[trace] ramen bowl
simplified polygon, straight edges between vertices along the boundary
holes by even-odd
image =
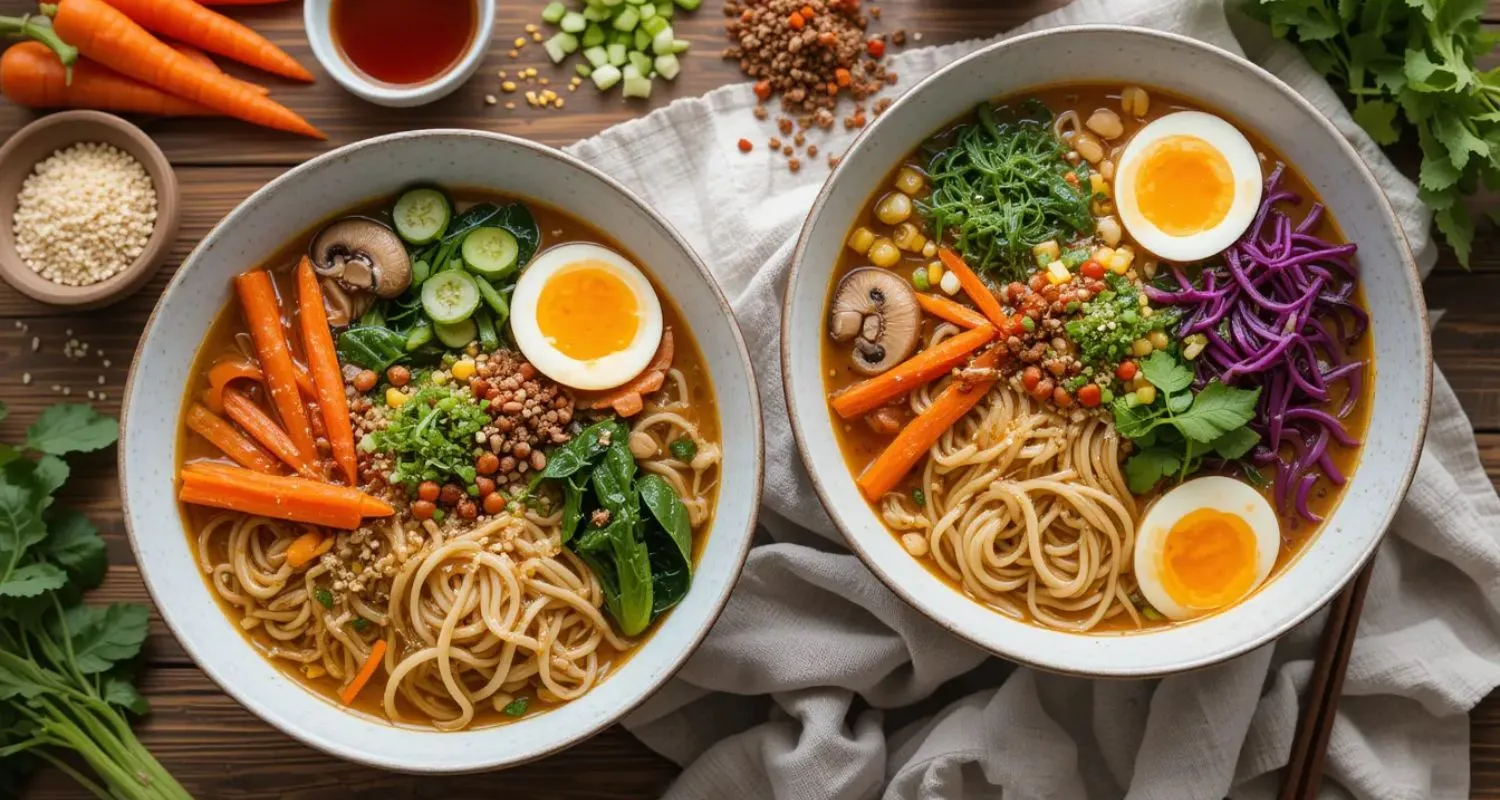
[[[1392,207],[1358,153],[1312,105],[1263,69],[1223,50],[1176,35],[1119,26],[1081,26],[1018,36],[958,60],[914,86],[863,132],[822,189],[800,236],[782,312],[784,386],[798,447],[828,513],[853,549],[892,591],[949,631],[998,656],[1051,671],[1101,677],[1147,677],[1201,668],[1249,651],[1282,635],[1330,600],[1373,554],[1410,483],[1426,428],[1431,380],[1430,342],[1414,262]],[[839,300],[829,303],[842,255],[873,217],[860,216],[907,154],[981,104],[1066,85],[1138,86],[1175,95],[1229,119],[1291,163],[1337,221],[1345,241],[1356,243],[1374,361],[1368,433],[1339,500],[1322,526],[1268,581],[1230,607],[1183,623],[1119,632],[1083,633],[1037,624],[980,602],[907,551],[860,491],[860,464],[847,463],[840,439],[862,420],[835,416],[828,397],[832,364],[822,357],[832,314],[837,339]],[[912,277],[917,291],[938,291],[935,282]],[[912,492],[909,507],[926,507],[931,498]],[[1063,264],[1056,264],[1061,282],[1071,279]],[[1017,283],[1010,297],[1012,302],[1027,289]],[[957,283],[943,291],[962,300]]]
[[[452,773],[510,766],[560,750],[609,726],[662,685],[695,649],[719,614],[742,567],[750,542],[761,485],[761,421],[748,354],[728,305],[705,267],[673,228],[616,182],[559,151],[509,137],[481,132],[436,130],[391,135],[346,146],[301,165],[258,190],[204,237],[169,284],[150,319],[139,347],[125,394],[119,462],[127,526],[143,577],[163,618],[189,655],[223,690],[261,718],[297,739],[330,754],[377,767],[417,773]],[[232,301],[232,277],[265,261],[315,223],[415,185],[439,185],[522,197],[555,209],[586,209],[589,223],[628,252],[650,254],[645,266],[675,304],[696,342],[722,419],[737,421],[722,428],[719,501],[710,522],[694,533],[699,553],[690,588],[678,605],[655,622],[654,632],[581,697],[507,723],[450,732],[390,722],[315,692],[259,652],[220,607],[200,568],[197,548],[185,530],[175,477],[187,443],[179,436],[196,355],[220,309]]]

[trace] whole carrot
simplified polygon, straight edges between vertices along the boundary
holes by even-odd
[[[252,123],[322,139],[324,134],[295,113],[228,76],[206,69],[157,39],[104,0],[61,0],[54,6],[44,6],[53,16],[53,27],[58,35],[89,58],[126,75],[171,93]]]
[[[167,93],[123,75],[86,59],[79,59],[73,65],[70,83],[66,68],[56,54],[41,43],[32,41],[14,44],[0,56],[0,93],[16,104],[35,109],[72,108],[171,116],[224,116],[217,111]]]
[[[201,50],[191,45],[181,42],[170,42],[169,44],[173,49],[197,63],[220,74],[226,74],[220,66]],[[241,81],[261,95],[268,95],[270,90],[265,87],[246,81]]]
[[[255,31],[223,15],[202,6],[193,0],[104,0],[147,30],[182,41],[255,67],[296,80],[311,82],[314,77],[294,59]]]

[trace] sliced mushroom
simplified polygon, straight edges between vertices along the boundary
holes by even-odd
[[[410,259],[402,242],[395,232],[380,222],[362,217],[346,217],[331,224],[313,239],[310,255],[316,272],[323,277],[333,279],[350,293],[366,293],[388,299],[401,295],[410,285],[412,276]]]
[[[830,312],[830,334],[837,342],[853,341],[852,363],[857,372],[867,375],[878,375],[907,358],[916,347],[920,333],[921,311],[911,286],[894,272],[874,267],[862,267],[849,272],[837,285]]]
[[[376,295],[362,291],[350,291],[335,278],[324,278],[320,281],[323,291],[325,308],[331,327],[345,327],[360,317],[372,306]]]

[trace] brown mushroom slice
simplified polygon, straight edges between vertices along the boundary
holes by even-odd
[[[323,290],[324,304],[330,326],[335,328],[344,327],[351,324],[369,310],[375,299],[375,295],[365,292],[350,291],[337,280],[332,278],[323,278],[320,282]]]
[[[865,375],[880,374],[909,357],[916,347],[920,335],[921,310],[910,284],[894,272],[875,267],[862,267],[849,272],[837,285],[830,311],[830,334],[835,341],[853,342],[851,361],[856,371]]]
[[[346,217],[329,225],[314,238],[309,254],[318,275],[333,279],[350,292],[368,293],[387,299],[399,296],[410,286],[412,275],[410,259],[403,243],[395,232],[380,222],[362,217]]]

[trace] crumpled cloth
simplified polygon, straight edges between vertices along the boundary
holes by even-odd
[[[778,354],[779,316],[794,238],[828,170],[820,158],[793,175],[781,157],[737,152],[739,137],[761,142],[769,128],[751,116],[756,101],[747,83],[686,100],[573,145],[569,151],[620,180],[665,214],[703,256],[731,300],[756,364],[767,438],[763,530],[722,618],[677,677],[624,722],[643,742],[684,767],[668,798],[1255,798],[1275,796],[1327,613],[1320,612],[1280,641],[1208,670],[1154,681],[1092,681],[1037,672],[989,656],[947,633],[895,597],[845,547],[816,499],[794,444],[784,403]],[[1500,682],[1500,504],[1480,465],[1472,430],[1446,380],[1436,376],[1430,429],[1415,481],[1378,555],[1329,748],[1324,796],[1370,798],[1467,798],[1470,744],[1466,712]],[[1413,187],[1351,119],[1330,88],[1292,48],[1216,0],[1081,0],[1016,31],[1087,22],[1118,22],[1178,32],[1242,53],[1284,79],[1334,120],[1381,178],[1425,272],[1436,260],[1428,216]],[[907,51],[893,59],[903,87],[987,41]],[[824,153],[844,151],[853,135],[840,129],[813,137]]]

